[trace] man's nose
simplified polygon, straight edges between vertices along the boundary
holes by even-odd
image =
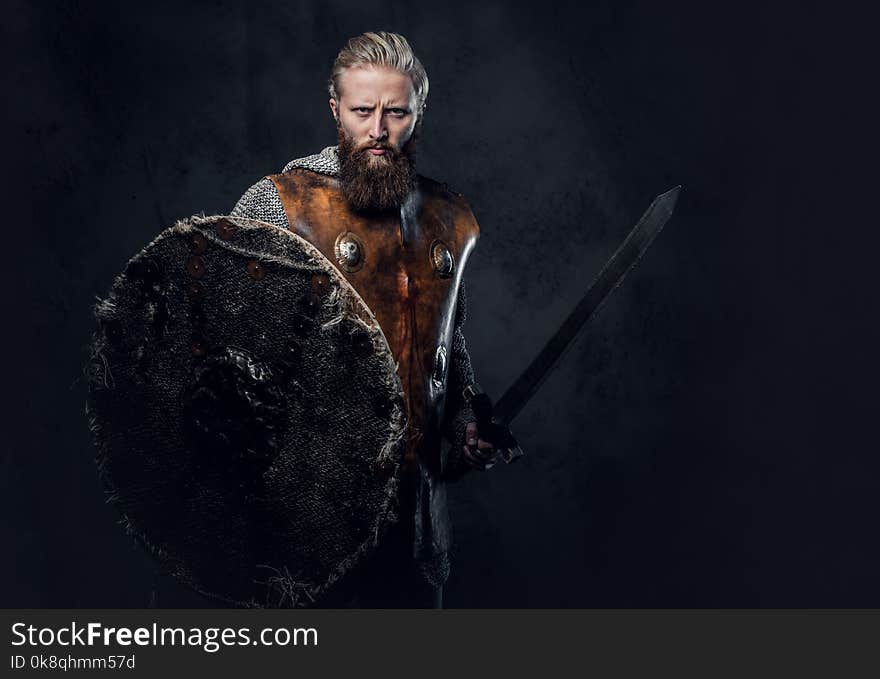
[[[383,140],[387,137],[388,133],[381,110],[377,110],[374,114],[371,124],[370,133],[370,138],[375,141],[379,141]]]

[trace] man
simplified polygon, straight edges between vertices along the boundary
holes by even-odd
[[[478,236],[478,227],[467,202],[441,185],[414,172],[415,148],[428,94],[428,77],[404,36],[380,31],[352,38],[336,57],[329,82],[329,105],[338,129],[338,146],[289,162],[281,173],[258,181],[240,198],[231,215],[257,219],[294,231],[317,247],[339,268],[376,316],[392,350],[404,389],[408,420],[408,439],[401,477],[401,522],[383,541],[376,555],[350,578],[331,605],[440,607],[449,567],[448,553],[451,539],[444,484],[472,469],[487,470],[498,456],[491,444],[481,439],[473,415],[461,391],[475,381],[462,330],[466,312],[462,270]],[[453,445],[447,459],[441,459],[441,434]]]

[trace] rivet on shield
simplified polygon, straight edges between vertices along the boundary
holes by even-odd
[[[451,277],[455,267],[453,255],[447,245],[439,240],[433,242],[430,251],[430,256],[435,273],[441,278],[447,278]]]
[[[353,345],[355,355],[361,358],[365,358],[371,355],[375,349],[371,338],[367,333],[363,332],[356,335]]]
[[[316,294],[307,294],[301,299],[299,304],[302,312],[309,317],[315,317],[321,306],[321,300]]]
[[[250,260],[247,265],[247,270],[250,277],[257,281],[262,280],[265,276],[265,267],[259,262],[255,260]]]
[[[337,237],[334,247],[335,256],[338,264],[345,272],[352,273],[358,270],[363,266],[365,253],[363,244],[357,236],[351,232],[344,232]]]
[[[275,364],[278,369],[278,377],[282,383],[287,382],[299,372],[302,364],[302,351],[297,344],[293,343],[287,345]]]
[[[206,354],[207,348],[206,341],[200,336],[196,335],[191,338],[190,347],[192,355],[196,357],[202,357]]]
[[[323,295],[330,289],[330,278],[328,274],[324,273],[317,273],[313,275],[311,280],[312,288],[315,293]]]
[[[302,316],[297,316],[292,324],[292,331],[299,337],[305,337],[312,329],[313,324],[310,320]]]
[[[188,272],[193,278],[198,279],[202,278],[204,276],[205,270],[204,262],[200,256],[196,255],[189,259],[186,266]]]
[[[225,219],[219,219],[216,225],[218,236],[223,240],[227,240],[231,239],[235,232],[236,228],[232,223]]]
[[[204,235],[199,232],[195,232],[190,235],[189,243],[191,251],[195,254],[202,254],[207,250],[208,242]]]
[[[206,317],[204,308],[200,305],[194,305],[190,310],[189,318],[192,325],[196,327],[203,327],[206,323],[207,318]]]
[[[296,342],[289,342],[285,347],[284,361],[293,366],[298,366],[302,358],[302,347]]]
[[[204,284],[198,281],[190,281],[187,286],[187,292],[190,298],[194,301],[199,301],[205,297],[206,291]]]

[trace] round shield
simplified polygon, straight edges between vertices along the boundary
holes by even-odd
[[[349,283],[317,249],[293,233],[259,221],[225,216],[185,220],[166,230],[127,264],[108,297],[95,307],[98,323],[89,366],[89,410],[100,472],[126,525],[172,575],[197,590],[236,606],[312,606],[375,547],[387,526],[397,518],[397,471],[402,460],[406,424],[403,392],[390,348],[372,313]]]

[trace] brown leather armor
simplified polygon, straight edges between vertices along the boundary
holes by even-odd
[[[393,352],[406,397],[408,417],[407,475],[414,475],[418,467],[427,472],[426,482],[432,489],[444,470],[440,457],[441,433],[457,297],[463,269],[479,235],[479,228],[467,203],[459,196],[433,180],[419,176],[418,187],[397,215],[367,217],[351,211],[341,191],[338,179],[302,169],[296,169],[269,177],[276,187],[292,230],[315,245],[346,277],[375,314]],[[359,257],[346,260],[339,247],[358,250]],[[434,544],[432,551],[447,548],[447,544]],[[417,500],[433,504],[438,498]],[[436,535],[429,541],[436,543]]]

